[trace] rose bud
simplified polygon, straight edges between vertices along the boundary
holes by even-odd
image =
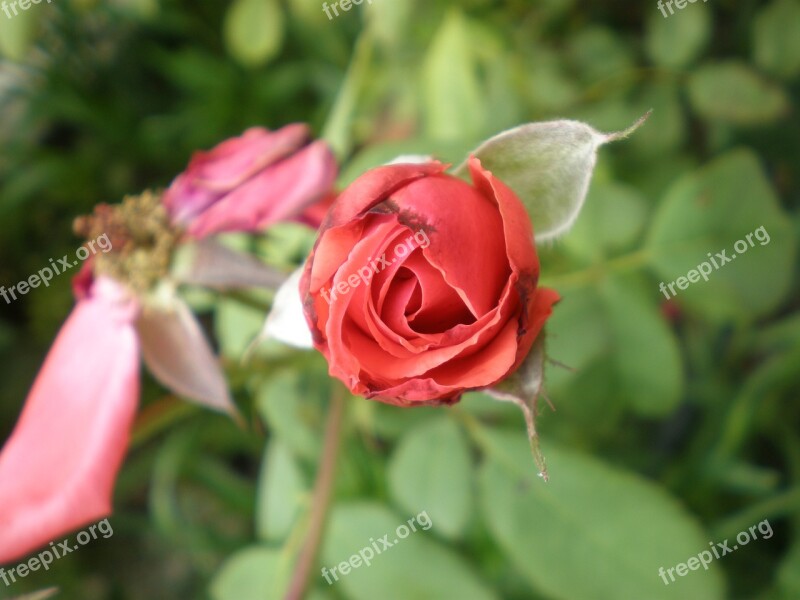
[[[471,157],[469,165],[473,186],[444,172],[447,166],[435,161],[422,164],[395,164],[377,168],[361,176],[336,199],[320,230],[316,245],[306,264],[300,286],[306,319],[312,332],[314,344],[328,360],[330,374],[344,382],[353,393],[402,406],[455,403],[465,391],[490,387],[512,374],[524,360],[559,297],[554,291],[537,287],[539,267],[530,220],[522,204],[512,190]]]

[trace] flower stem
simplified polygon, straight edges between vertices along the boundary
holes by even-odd
[[[345,395],[342,386],[334,382],[335,387],[331,397],[331,404],[328,414],[319,468],[312,499],[311,511],[307,536],[294,570],[285,600],[301,600],[305,595],[310,573],[316,559],[323,533],[332,494],[336,464],[340,442],[340,433],[345,401]]]
[[[582,270],[548,277],[542,277],[541,284],[545,286],[561,289],[580,287],[593,283],[612,273],[624,272],[641,268],[651,259],[648,250],[642,249],[607,261],[590,266]]]

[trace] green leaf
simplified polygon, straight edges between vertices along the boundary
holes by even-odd
[[[319,455],[321,443],[315,428],[309,421],[310,415],[319,418],[317,412],[304,404],[305,397],[301,391],[301,377],[299,368],[291,371],[274,374],[259,388],[256,402],[260,415],[281,440],[289,446],[293,454],[311,461],[316,461]],[[328,386],[328,380],[306,377],[310,384],[321,382]]]
[[[434,139],[454,140],[463,139],[475,140],[485,133],[485,117],[487,109],[477,73],[476,60],[467,22],[460,12],[452,10],[447,16],[431,43],[423,68],[423,85],[427,134]]]
[[[288,579],[291,573],[289,558],[276,550],[255,546],[238,552],[226,561],[211,582],[210,591],[213,600],[281,600],[288,585]]]
[[[260,538],[267,541],[281,541],[287,537],[292,528],[307,490],[303,476],[288,446],[279,440],[273,440],[266,447],[260,478],[256,519],[256,529]]]
[[[639,279],[605,279],[596,290],[583,288],[579,293],[566,294],[548,324],[548,331],[552,334],[548,346],[548,356],[576,370],[572,373],[561,369],[549,369],[547,383],[551,386],[557,403],[570,405],[565,410],[612,412],[622,407],[648,417],[667,415],[675,408],[682,395],[684,377],[678,341],[651,297],[657,294],[657,289],[647,289]],[[596,407],[584,396],[587,387],[591,398],[598,398]]]
[[[796,0],[774,0],[758,14],[754,22],[754,29],[753,52],[755,63],[762,68],[780,77],[791,78],[800,73],[800,2]]]
[[[345,78],[340,87],[334,104],[324,127],[322,137],[331,147],[338,157],[344,157],[350,153],[354,144],[353,135],[353,125],[357,111],[359,100],[369,77],[374,43],[370,35],[366,32],[357,41]]]
[[[800,541],[795,541],[791,547],[786,557],[782,562],[778,571],[777,580],[779,589],[783,592],[785,598],[791,598],[800,597]]]
[[[630,141],[632,152],[649,156],[658,156],[660,163],[666,152],[679,149],[685,141],[687,133],[687,123],[678,85],[675,81],[651,82],[641,90],[641,95],[636,98],[635,107],[635,112],[639,114],[647,110],[653,110],[652,114],[647,123],[647,127],[642,128]],[[651,174],[652,169],[647,171],[647,175]]]
[[[440,161],[450,163],[461,160],[471,147],[471,144],[456,142],[446,142],[423,139],[411,139],[401,141],[373,144],[366,147],[354,156],[343,170],[337,183],[343,188],[349,185],[368,170],[384,165],[400,156],[415,155],[431,156]]]
[[[265,314],[258,310],[234,300],[222,299],[217,304],[214,323],[215,332],[220,345],[221,353],[226,357],[238,359],[242,356],[253,340],[257,337],[263,326]]]
[[[598,181],[591,186],[585,205],[569,236],[565,237],[563,244],[569,251],[587,262],[597,262],[612,253],[632,246],[636,242],[643,230],[647,219],[647,204],[645,199],[635,188],[616,182],[602,182]]]
[[[492,600],[498,597],[475,576],[475,566],[467,564],[456,554],[432,540],[431,530],[438,526],[436,519],[414,521],[417,531],[411,532],[407,521],[395,515],[382,506],[365,502],[342,505],[335,508],[331,516],[322,553],[322,566],[327,569],[330,583],[350,600],[392,600],[457,598],[461,600]],[[362,559],[360,566],[343,575],[340,565],[355,558],[358,565],[361,551],[370,561],[368,566]],[[405,539],[398,536],[398,530],[404,526],[410,530]],[[380,540],[385,536],[391,547],[385,548]],[[335,567],[338,582],[330,572]],[[371,550],[373,555],[371,559],[366,553]]]
[[[257,67],[263,65],[276,56],[282,46],[284,34],[284,16],[280,5],[277,0],[235,0],[226,13],[223,32],[225,43],[230,54],[243,65],[250,67]]]
[[[555,238],[567,232],[574,223],[583,205],[596,160],[597,149],[603,144],[626,137],[642,124],[647,115],[627,130],[613,134],[603,134],[580,122],[563,120],[528,124],[503,132],[482,143],[472,154],[480,160],[483,166],[516,192],[525,206],[531,218],[537,243]],[[466,161],[455,170],[456,175],[465,176],[468,169]]]
[[[789,105],[786,95],[782,89],[766,81],[744,64],[732,61],[708,65],[699,68],[690,75],[688,82],[689,98],[694,109],[699,115],[713,121],[722,121],[740,125],[752,125],[774,121],[783,115],[788,109]]]
[[[589,457],[544,443],[552,481],[546,484],[537,479],[529,466],[524,436],[490,431],[491,453],[480,474],[481,504],[484,515],[495,538],[519,571],[539,593],[549,598],[569,600],[650,600],[699,598],[711,600],[723,598],[723,584],[717,565],[711,563],[707,571],[701,569],[666,585],[659,575],[659,568],[668,569],[709,548],[707,537],[691,516],[666,493],[637,475],[616,468]]]
[[[4,56],[12,61],[23,62],[27,53],[32,49],[36,27],[40,11],[47,9],[35,6],[26,10],[18,10],[18,14],[8,18],[6,14],[0,11],[0,57]]]
[[[789,290],[796,256],[796,241],[791,221],[784,213],[755,156],[749,150],[737,150],[720,157],[699,171],[685,176],[669,189],[655,216],[647,245],[656,271],[667,285],[705,262],[711,270],[707,282],[701,279],[682,291],[675,285],[676,299],[714,319],[736,316],[753,317],[768,313],[782,302]],[[728,259],[738,252],[733,247],[741,240],[747,247],[746,252],[724,264],[714,255],[724,250]],[[718,269],[713,268],[712,258],[717,261]],[[766,234],[753,232],[763,227]],[[745,241],[748,233],[753,246]]]
[[[661,11],[654,8],[651,12],[648,7],[649,17],[647,23],[647,31],[645,41],[645,47],[648,55],[653,62],[660,66],[677,69],[687,65],[697,58],[708,42],[711,34],[711,10],[703,3],[697,3],[679,12],[677,16],[665,18]],[[668,15],[670,10],[665,7]]]
[[[450,418],[440,418],[426,423],[405,435],[388,464],[388,479],[389,491],[396,502],[411,515],[426,511],[435,523],[437,532],[446,537],[456,537],[462,533],[468,522],[472,505],[472,467],[468,444],[458,426]]]
[[[597,83],[630,71],[634,68],[634,54],[626,45],[625,38],[610,28],[599,26],[589,26],[578,29],[574,35],[569,37],[568,55],[575,66],[587,83]]]
[[[616,390],[622,401],[640,414],[647,416],[660,416],[668,414],[679,402],[683,389],[683,373],[680,350],[677,340],[657,307],[643,294],[638,292],[636,285],[624,284],[610,279],[603,287],[602,292],[606,316],[614,349],[612,358],[617,378]]]
[[[408,39],[409,26],[413,21],[414,14],[420,8],[414,0],[408,0],[404,2],[376,2],[372,1],[364,2],[365,17],[369,28],[374,34],[375,38],[388,48],[395,50],[401,47],[402,43]]]

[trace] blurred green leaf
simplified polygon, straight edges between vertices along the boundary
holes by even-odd
[[[796,240],[791,222],[781,209],[777,199],[756,158],[749,150],[737,150],[718,158],[701,170],[683,177],[668,190],[655,215],[648,242],[653,264],[661,278],[668,283],[681,277],[724,250],[730,259],[736,251],[733,245],[762,226],[768,235],[768,243],[751,236],[753,247],[748,244],[746,254],[713,270],[706,281],[701,280],[680,291],[675,287],[678,302],[687,304],[713,320],[732,316],[753,317],[766,313],[781,303],[790,288],[796,256]]]
[[[277,0],[234,0],[225,17],[223,32],[226,46],[231,55],[242,64],[249,67],[261,66],[276,56],[282,47],[284,34],[284,17],[282,8]]]
[[[8,13],[0,12],[0,56],[4,56],[10,60],[20,62],[24,62],[26,55],[32,48],[36,29],[38,22],[41,17],[40,12],[44,7],[33,6],[26,10],[18,9],[11,10],[9,1],[6,7]]]
[[[446,140],[471,139],[477,140],[485,131],[486,104],[477,73],[477,65],[467,22],[460,11],[453,9],[448,14],[429,47],[427,56],[422,69],[425,116],[425,129],[429,137]]]
[[[375,39],[389,48],[396,48],[408,38],[408,26],[412,21],[415,11],[419,9],[416,0],[406,0],[402,2],[385,2],[369,0],[363,0],[368,27],[374,32]]]
[[[538,591],[550,598],[575,600],[583,598],[597,600],[722,599],[724,586],[717,565],[711,564],[708,571],[700,570],[665,586],[658,569],[672,567],[708,548],[707,537],[691,516],[661,489],[632,473],[622,471],[592,458],[544,443],[551,479],[546,485],[536,477],[530,464],[526,439],[521,435],[490,432],[490,455],[480,474],[482,508],[491,530],[516,567]]]
[[[309,413],[312,409],[304,404],[300,389],[301,375],[299,370],[274,373],[259,389],[256,402],[259,412],[270,429],[274,430],[278,437],[289,446],[294,454],[305,459],[314,461],[318,458],[321,442],[316,431],[309,422]],[[319,415],[314,411],[313,416],[319,419]]]
[[[215,600],[281,600],[287,587],[291,571],[288,557],[276,550],[255,546],[243,550],[235,554],[227,560],[212,581],[210,588],[211,597]]]
[[[617,376],[616,392],[625,403],[640,414],[648,416],[662,416],[674,409],[680,399],[683,388],[683,376],[680,350],[676,339],[656,305],[629,283],[622,284],[617,281],[608,281],[603,287],[602,293],[611,336],[614,346],[612,358]]]
[[[761,10],[754,21],[753,52],[755,63],[762,68],[780,77],[791,78],[800,73],[800,2],[796,0],[774,0],[769,5]]]
[[[630,247],[640,236],[646,223],[648,208],[645,200],[635,188],[620,183],[595,181],[590,187],[585,204],[570,234],[564,238],[564,245],[572,253],[589,262],[600,261],[610,253]]]
[[[788,554],[779,567],[777,580],[779,588],[783,595],[780,597],[788,599],[800,597],[800,541],[796,540],[792,546]]]
[[[243,304],[235,300],[223,299],[218,301],[215,313],[214,328],[220,347],[221,352],[225,357],[238,359],[243,356],[244,352],[261,331],[266,314],[257,309]]]
[[[645,41],[645,48],[650,59],[659,66],[677,69],[684,67],[696,59],[707,44],[711,33],[711,10],[703,3],[696,3],[678,12],[677,16],[669,17],[669,9],[665,8],[668,16],[665,18],[661,11],[654,6],[651,10],[648,6],[647,31]]]
[[[634,54],[628,47],[623,37],[618,35],[609,28],[597,26],[581,27],[569,40],[568,54],[581,73],[585,81],[589,83],[595,83],[617,77],[630,71],[634,68]]]
[[[369,34],[365,32],[356,43],[348,70],[340,87],[334,103],[327,120],[321,137],[328,142],[333,150],[340,158],[346,156],[351,152],[353,145],[353,125],[358,109],[359,100],[364,91],[364,87],[369,78],[374,43]]]
[[[457,598],[461,600],[492,600],[498,597],[475,576],[474,569],[451,550],[433,541],[428,531],[415,522],[416,532],[412,532],[404,539],[398,537],[396,530],[402,526],[408,527],[408,523],[379,504],[363,502],[336,506],[331,516],[322,553],[322,564],[326,569],[337,568],[338,582],[329,574],[332,585],[340,589],[349,600],[407,600],[411,598],[430,599]],[[357,555],[363,549],[370,549],[374,555],[369,565],[363,564],[346,574],[341,574],[340,565]],[[392,546],[386,549],[380,540],[384,537]],[[438,526],[434,517],[430,519],[432,530]]]
[[[535,46],[524,60],[520,59],[520,78],[524,87],[523,92],[527,94],[531,103],[537,108],[544,110],[560,112],[575,104],[580,94],[580,88],[572,76],[568,73],[561,56],[556,52],[544,46]]]
[[[388,465],[388,484],[391,495],[400,506],[412,516],[425,510],[436,525],[436,531],[446,537],[458,537],[467,525],[472,506],[472,468],[469,447],[463,433],[453,420],[448,418],[439,418],[423,424],[403,437]]]
[[[602,398],[598,405],[611,412],[622,406],[645,416],[666,415],[676,407],[683,390],[683,372],[678,342],[658,308],[648,296],[640,280],[633,278],[603,280],[597,291],[582,287],[579,293],[567,293],[548,323],[548,330],[552,335],[548,342],[548,356],[577,370],[573,373],[555,369],[548,371],[548,384],[571,404],[580,403],[581,410],[592,409],[592,397]],[[575,390],[567,391],[567,387],[584,376],[594,383],[580,393],[590,394],[589,398],[578,397]]]
[[[744,64],[733,61],[723,63],[706,65],[699,68],[690,75],[688,82],[688,93],[693,108],[700,116],[712,120],[724,121],[740,125],[751,125],[773,121],[783,115],[788,110],[788,100],[783,90],[775,85],[766,81]]]
[[[370,145],[354,156],[341,173],[339,180],[339,185],[344,187],[348,185],[368,170],[385,164],[403,155],[418,155],[431,156],[435,159],[450,163],[460,163],[468,153],[472,145],[468,143],[434,141],[423,139],[410,139],[402,141]]]
[[[687,135],[687,126],[684,108],[681,103],[679,89],[675,82],[666,81],[664,82],[654,82],[642,89],[634,104],[635,108],[634,114],[642,114],[649,110],[653,111],[647,122],[646,126],[637,131],[626,143],[630,145],[631,150],[649,156],[657,155],[662,160],[666,151],[678,149],[683,143]]]
[[[256,529],[260,538],[266,541],[279,541],[285,539],[290,532],[297,516],[304,496],[307,491],[303,475],[288,446],[280,440],[274,439],[266,446],[258,490],[258,500],[256,516]]]

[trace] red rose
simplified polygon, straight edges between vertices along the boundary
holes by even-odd
[[[315,248],[307,262],[299,288],[315,345],[329,361],[330,374],[342,380],[353,393],[403,406],[456,402],[466,390],[490,387],[510,375],[525,358],[559,296],[554,291],[537,287],[539,267],[530,220],[515,192],[483,168],[476,157],[469,160],[473,186],[445,173],[446,165],[439,163],[386,165],[364,174],[338,197],[321,228]]]

